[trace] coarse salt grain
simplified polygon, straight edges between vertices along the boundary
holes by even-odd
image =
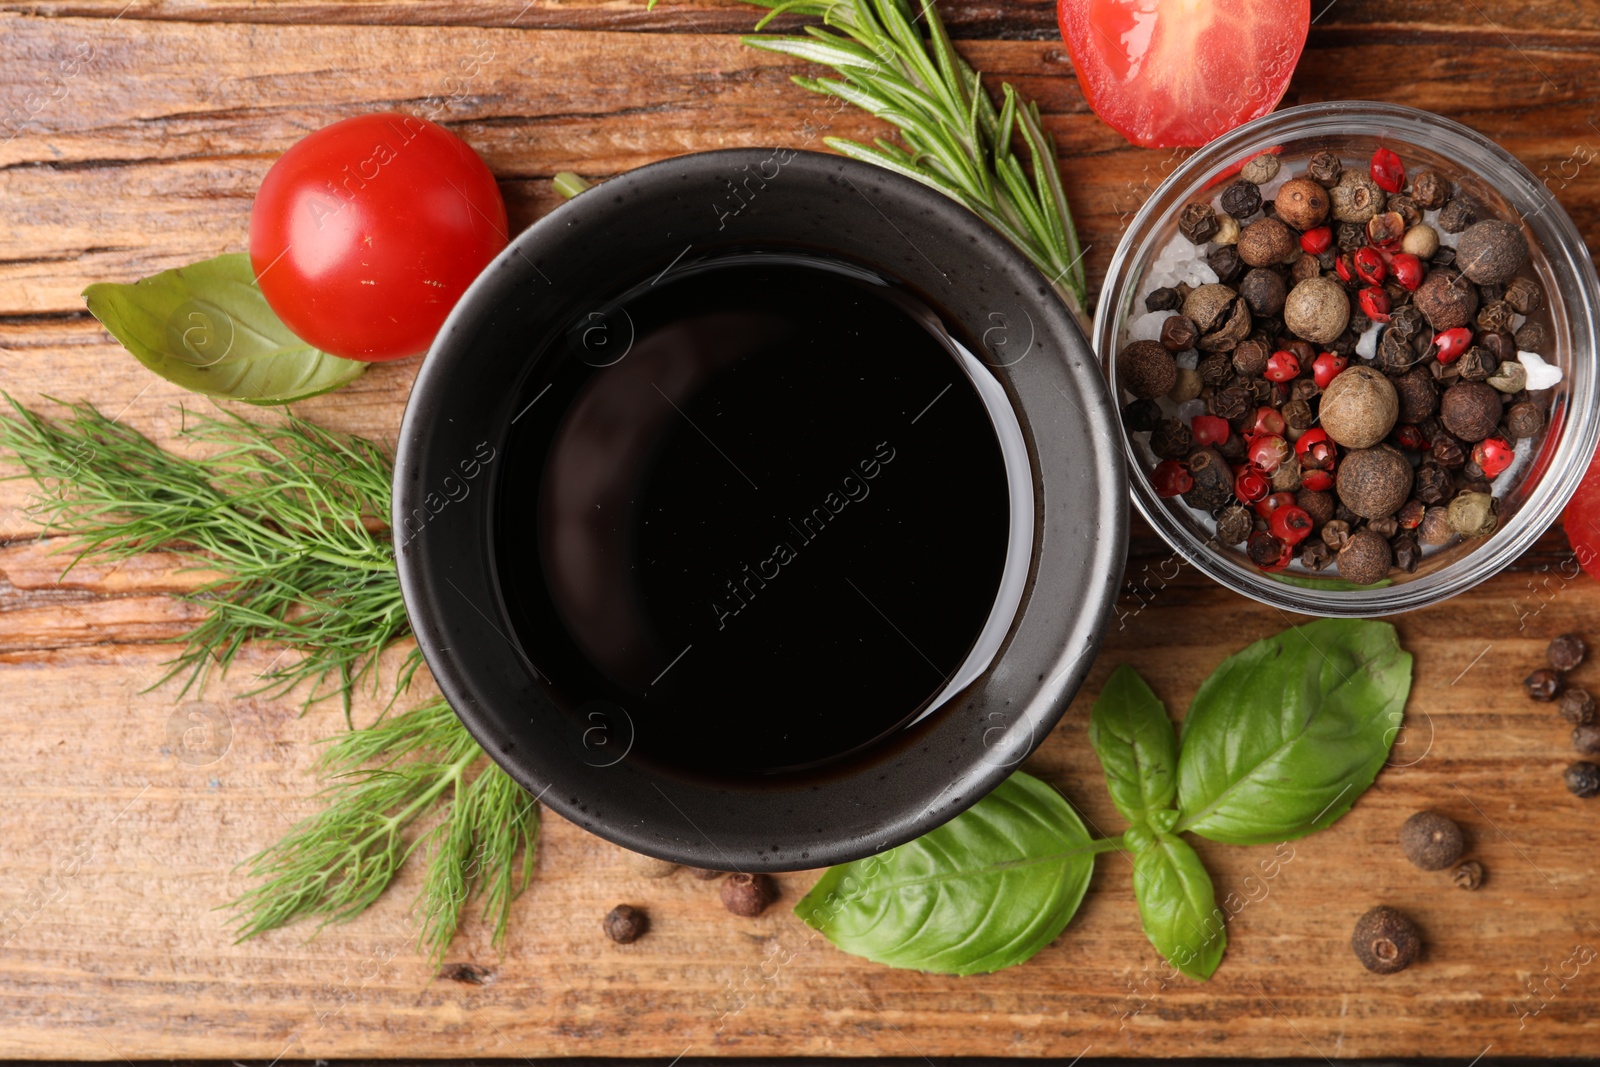
[[[1537,353],[1519,350],[1517,357],[1526,370],[1526,388],[1529,392],[1552,388],[1562,380],[1564,374],[1560,368],[1547,362]]]

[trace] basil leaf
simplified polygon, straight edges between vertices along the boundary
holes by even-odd
[[[1223,913],[1216,906],[1212,881],[1197,853],[1184,840],[1166,832],[1147,840],[1134,854],[1133,884],[1145,933],[1157,950],[1185,976],[1199,980],[1209,979],[1219,965],[1227,945]]]
[[[795,908],[795,913],[845,952],[889,966],[958,975],[990,972],[1026,961],[1061,932],[1081,903],[1093,871],[1095,853],[1106,848],[1093,842],[1080,819],[1056,790],[1020,771],[951,822],[887,853],[829,869]]]
[[[256,404],[283,404],[339,388],[362,374],[369,364],[332,356],[298,339],[270,308],[255,281],[248,255],[238,252],[163,272],[130,284],[96,283],[83,292],[89,310],[142,364],[170,382],[197,393]]]
[[[1176,793],[1176,735],[1163,705],[1135,670],[1124,663],[1115,669],[1091,708],[1088,737],[1102,764],[1108,789],[1119,812],[1132,824],[1146,823],[1152,815],[1171,807]]]
[[[1292,840],[1334,823],[1369,786],[1386,759],[1400,723],[1411,682],[1411,656],[1400,648],[1393,625],[1377,621],[1328,619],[1300,625],[1255,643],[1225,661],[1201,686],[1183,725],[1178,764],[1178,800],[1183,816],[1175,828],[1228,844],[1260,844]]]

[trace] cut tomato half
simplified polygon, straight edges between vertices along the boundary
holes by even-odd
[[[1085,95],[1096,114],[1131,142],[1144,147],[1199,146],[1249,120],[1270,112],[1283,96],[1304,47],[1310,20],[1309,0],[1058,0],[1058,21]]]

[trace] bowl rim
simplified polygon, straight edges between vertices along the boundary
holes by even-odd
[[[521,741],[499,676],[521,649],[467,594],[482,589],[484,563],[453,557],[445,537],[464,542],[493,515],[492,490],[437,538],[408,537],[396,554],[402,592],[419,646],[439,688],[473,736],[514,779],[566,818],[624,847],[675,862],[724,870],[797,870],[856,860],[910,840],[964,811],[1007,777],[1055,726],[1091,666],[1120,588],[1126,549],[1126,478],[1116,416],[1092,349],[1071,311],[1023,254],[968,209],[919,182],[843,156],[784,149],[783,188],[812,214],[860,194],[886,225],[897,231],[951,285],[1015,287],[1015,296],[991,293],[983,297],[1028,313],[1039,354],[1007,365],[984,359],[1007,393],[1022,425],[1034,482],[1035,528],[1026,591],[1001,650],[982,677],[936,714],[925,745],[840,779],[850,790],[806,780],[793,788],[754,790],[674,781],[670,797],[655,772],[641,772],[665,803],[629,805],[644,788],[622,774],[607,781],[625,797],[609,796],[566,750],[537,751]],[[639,201],[667,203],[781,150],[725,149],[670,158],[624,173],[556,208],[514,238],[453,307],[416,378],[401,427],[394,474],[393,529],[401,532],[441,467],[430,461],[430,445],[449,440],[445,427],[466,409],[461,395],[478,333],[523,314],[511,294],[562,249],[601,237]],[[784,832],[775,818],[759,833],[728,829],[713,839],[693,818],[772,816],[786,800],[806,827],[782,846],[761,844]],[[478,397],[474,414],[490,432],[500,433],[512,396]],[[909,274],[877,249],[879,271],[902,280]],[[504,649],[474,648],[474,638],[499,633]],[[951,252],[942,271],[918,245]],[[746,223],[776,198],[757,198],[745,209]],[[695,223],[683,223],[673,244],[689,241]],[[637,273],[645,277],[661,266],[637,259]],[[449,601],[446,580],[469,604]],[[1078,503],[1083,514],[1069,515],[1062,498]],[[1095,489],[1088,508],[1074,490]],[[523,696],[537,700],[536,687],[524,679]],[[629,771],[625,758],[610,771]],[[486,538],[477,547],[493,556]]]
[[[1565,293],[1570,346],[1576,358],[1568,376],[1564,426],[1534,494],[1485,543],[1431,575],[1391,586],[1341,590],[1293,584],[1232,562],[1191,532],[1155,493],[1130,434],[1121,432],[1133,501],[1143,518],[1188,562],[1220,584],[1264,604],[1301,613],[1339,617],[1374,617],[1431,606],[1481,583],[1515,561],[1545,532],[1577,489],[1600,442],[1599,376],[1585,355],[1600,338],[1600,281],[1580,232],[1552,193],[1517,159],[1490,138],[1450,118],[1404,105],[1369,100],[1342,100],[1298,105],[1251,120],[1193,152],[1168,175],[1137,210],[1114,251],[1096,307],[1094,343],[1110,388],[1121,404],[1113,370],[1122,305],[1132,307],[1115,283],[1132,269],[1132,262],[1171,206],[1164,202],[1185,189],[1186,200],[1229,167],[1258,152],[1317,135],[1416,138],[1423,147],[1446,152],[1464,147],[1503,166],[1503,177],[1489,183],[1528,220],[1542,216],[1556,241],[1540,245],[1553,271],[1573,281],[1576,290]]]

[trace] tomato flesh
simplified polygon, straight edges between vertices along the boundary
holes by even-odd
[[[1562,526],[1573,549],[1575,559],[1590,576],[1600,579],[1600,451],[1596,451],[1579,486],[1562,513]]]
[[[314,132],[292,146],[267,172],[252,208],[249,246],[257,281],[270,306],[300,339],[334,355],[368,361],[398,359],[424,352],[466,287],[508,242],[506,207],[491,172],[472,148],[444,127],[409,114],[379,113],[347,119]]]
[[[1058,22],[1084,93],[1095,113],[1131,142],[1142,147],[1200,146],[1248,120],[1270,112],[1282,97],[1303,49],[1310,22],[1309,0],[1058,0]]]

